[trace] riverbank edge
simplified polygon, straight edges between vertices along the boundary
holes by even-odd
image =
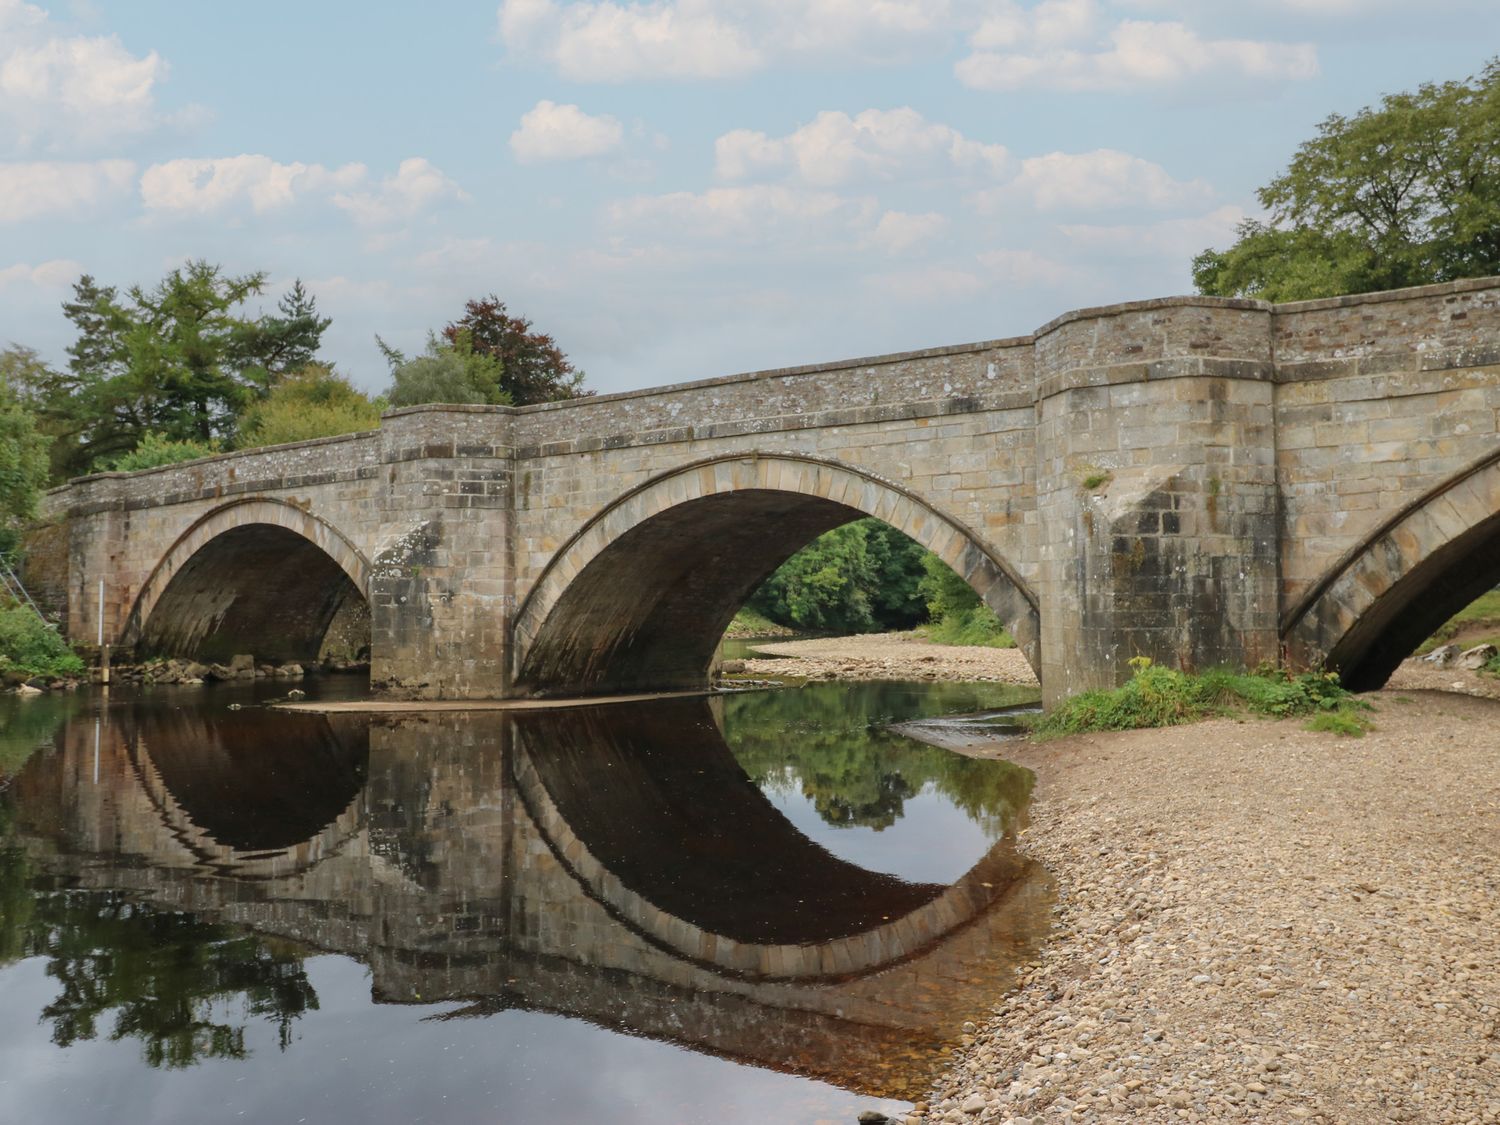
[[[1500,1120],[1500,942],[1484,912],[1500,888],[1500,707],[1492,697],[1396,687],[1367,695],[1376,708],[1376,730],[1361,740],[1308,731],[1296,720],[1213,720],[1188,726],[995,744],[992,753],[1036,771],[1038,782],[1020,850],[1049,869],[1059,887],[1054,930],[1013,990],[996,999],[995,1015],[973,1034],[906,1121],[1016,1125],[1046,1121],[1304,1120],[1349,1123],[1426,1120],[1490,1125]],[[1415,850],[1410,821],[1422,813],[1429,847]],[[1429,970],[1412,981],[1413,961]]]

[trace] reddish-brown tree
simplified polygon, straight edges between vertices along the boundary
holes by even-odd
[[[532,331],[532,321],[508,314],[505,303],[492,293],[488,298],[467,301],[463,318],[447,325],[441,334],[454,345],[465,333],[474,352],[500,359],[502,366],[499,388],[510,395],[510,401],[516,406],[588,396],[594,392],[583,389],[584,373],[575,368],[549,334]]]

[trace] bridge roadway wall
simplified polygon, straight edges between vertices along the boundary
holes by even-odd
[[[370,599],[373,679],[384,690],[421,697],[488,697],[552,690],[596,691],[702,683],[716,630],[760,578],[812,534],[862,513],[879,516],[941,553],[1015,629],[1051,699],[1121,680],[1132,655],[1186,667],[1285,659],[1308,665],[1333,654],[1353,669],[1378,659],[1384,634],[1410,632],[1449,574],[1480,586],[1500,504],[1500,282],[1494,279],[1280,306],[1241,300],[1174,298],[1071,312],[1025,337],[727,378],[526,408],[426,407],[388,413],[377,432],[233,454],[141,473],[88,476],[52,493],[31,572],[78,640],[93,639],[102,577],[106,640],[133,645],[167,634],[152,614],[223,622],[237,586],[294,590],[297,574],[243,574],[189,562],[236,525],[277,525],[319,546]]]

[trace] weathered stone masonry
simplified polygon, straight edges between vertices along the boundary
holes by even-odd
[[[1360,682],[1378,682],[1426,628],[1500,577],[1500,279],[1288,305],[1198,297],[1158,300],[1068,313],[1029,336],[523,408],[431,407],[390,413],[376,432],[230,455],[147,472],[86,477],[50,495],[51,532],[30,576],[66,614],[71,636],[91,639],[102,576],[108,639],[149,648],[307,646],[293,622],[316,618],[353,588],[371,602],[373,679],[384,688],[420,697],[473,697],[701,684],[720,628],[758,582],[812,535],[865,513],[878,516],[940,553],[1011,625],[1052,699],[1121,680],[1133,655],[1182,666],[1332,659]]]

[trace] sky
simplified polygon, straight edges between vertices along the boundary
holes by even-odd
[[[0,338],[61,364],[73,335],[60,307],[83,272],[110,286],[150,285],[191,258],[268,276],[262,310],[301,278],[331,322],[323,354],[367,391],[389,382],[375,336],[411,353],[474,299],[493,293],[554,338],[602,393],[761,369],[1025,334],[1071,308],[1190,292],[1192,255],[1231,243],[1236,223],[1260,214],[1255,195],[1330,113],[1353,113],[1388,93],[1475,74],[1500,47],[1497,0],[676,0],[438,0],[422,5],[329,0],[222,5],[176,0],[0,0]]]

